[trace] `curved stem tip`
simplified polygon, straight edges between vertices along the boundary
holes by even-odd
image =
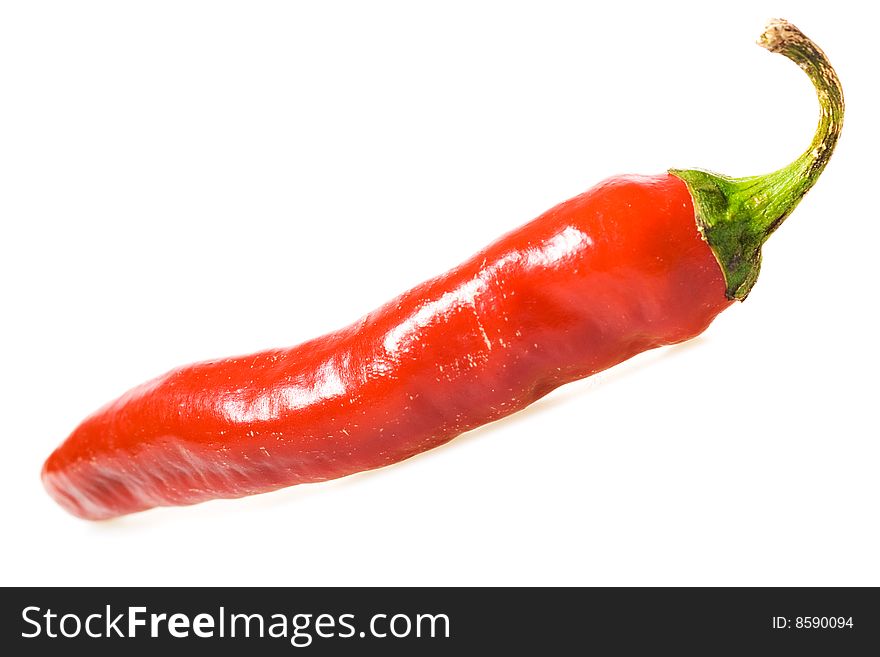
[[[770,174],[740,178],[733,178],[698,169],[669,171],[685,182],[693,198],[698,227],[714,253],[724,273],[727,298],[743,300],[748,294],[756,281],[760,269],[761,247],[766,240],[791,213],[823,171],[837,143],[843,122],[844,102],[841,84],[827,57],[821,49],[792,24],[782,19],[773,19],[769,23],[757,43],[769,51],[783,54],[805,71],[816,89],[821,111],[819,123],[810,147],[791,164]]]

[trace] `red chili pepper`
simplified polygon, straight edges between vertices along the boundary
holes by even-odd
[[[417,286],[348,327],[295,347],[195,364],[172,371],[129,392],[86,419],[48,459],[41,474],[49,494],[68,511],[83,518],[101,519],[158,506],[191,504],[219,497],[237,497],[301,483],[327,480],[394,463],[441,444],[466,431],[518,411],[559,386],[610,367],[645,350],[686,340],[702,332],[718,313],[748,294],[757,276],[761,245],[816,181],[836,144],[844,112],[841,87],[824,54],[791,24],[773,20],[759,43],[799,63],[816,85],[823,113],[812,146],[793,164],[767,176],[733,179],[697,170],[677,170],[665,175],[613,177],[505,236],[453,270]]]

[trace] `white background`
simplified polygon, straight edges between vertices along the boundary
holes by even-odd
[[[739,2],[662,3],[154,2],[5,2],[0,13],[0,276],[2,280],[2,534],[2,584],[224,585],[438,584],[721,585],[880,585],[880,444],[877,426],[877,131],[876,9],[869,3]],[[767,18],[790,18],[826,50],[843,79],[849,111],[839,149],[819,184],[767,246],[762,276],[748,301],[725,312],[703,336],[686,345],[650,352],[596,377],[562,388],[524,412],[385,470],[244,499],[157,510],[98,524],[69,517],[43,493],[40,464],[85,415],[132,386],[184,362],[294,344],[346,324],[405,289],[462,261],[492,239],[613,174],[695,166],[737,175],[764,173],[791,161],[809,142],[818,115],[808,79],[792,64],[753,45]]]

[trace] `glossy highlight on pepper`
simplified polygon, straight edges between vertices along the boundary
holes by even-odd
[[[791,197],[777,208],[758,208],[749,216],[724,206],[726,197],[706,195],[713,183],[693,172],[611,178],[497,240],[463,264],[408,291],[345,328],[294,347],[198,363],[173,370],[130,391],[88,417],[46,461],[42,476],[47,491],[63,508],[85,519],[102,519],[159,506],[180,505],[265,492],[296,484],[322,481],[395,463],[444,443],[466,431],[514,413],[558,387],[613,366],[642,351],[687,340],[701,333],[722,310],[744,295],[742,282],[713,244],[715,225],[730,233],[728,222],[749,221],[767,227],[767,212],[789,212],[818,176],[815,166],[805,187],[801,168],[773,188]],[[827,64],[823,54],[789,23],[777,22],[767,28],[776,50],[793,59],[805,52]],[[841,128],[842,93],[829,111],[835,128],[820,139],[829,156]],[[813,79],[818,87],[839,85],[829,65]],[[752,244],[736,263],[761,256]]]

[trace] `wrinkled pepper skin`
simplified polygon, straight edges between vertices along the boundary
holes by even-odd
[[[164,505],[182,505],[260,493],[296,484],[326,480],[392,464],[449,441],[461,433],[516,412],[565,383],[599,372],[646,350],[686,340],[702,332],[729,304],[720,265],[697,229],[692,199],[684,183],[673,175],[613,177],[512,232],[447,273],[419,285],[347,327],[295,347],[194,364],[175,370],[132,390],[87,418],[44,464],[42,479],[51,496],[69,512],[87,519],[102,519]]]

